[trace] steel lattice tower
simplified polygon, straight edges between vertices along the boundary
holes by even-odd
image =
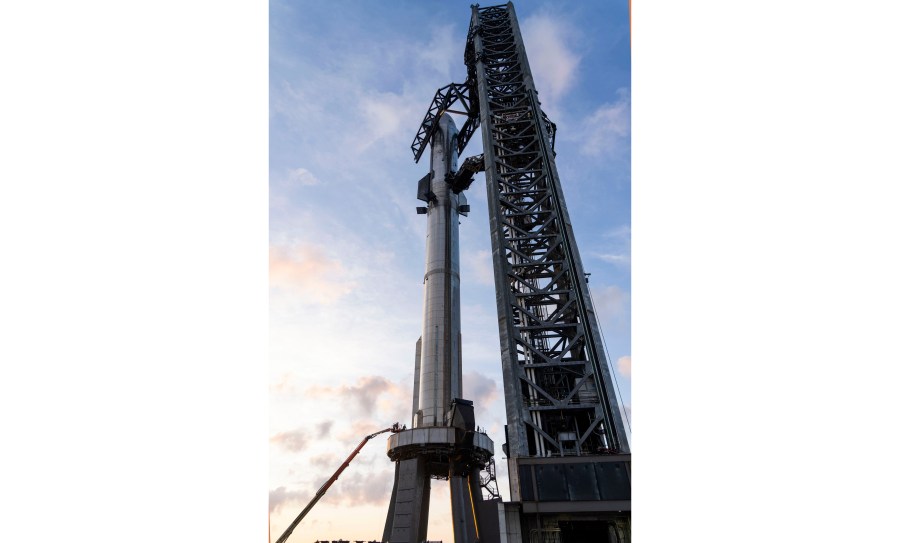
[[[465,55],[470,80],[476,81],[483,142],[507,415],[507,445],[512,501],[523,503],[524,529],[543,531],[545,537],[572,527],[574,520],[527,518],[538,511],[563,515],[587,510],[611,521],[607,539],[627,537],[627,516],[616,513],[630,511],[630,450],[607,359],[556,168],[553,147],[555,127],[542,112],[512,3],[504,6],[473,8]]]

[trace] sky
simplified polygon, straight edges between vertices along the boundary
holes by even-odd
[[[272,2],[270,6],[269,199],[270,525],[274,540],[365,435],[398,422],[410,425],[415,343],[421,332],[425,221],[416,211],[416,182],[427,170],[427,157],[417,165],[409,147],[437,88],[466,79],[463,55],[472,2]],[[627,2],[526,2],[514,3],[542,107],[557,125],[556,160],[577,241],[624,406],[630,413],[631,341],[631,77]],[[475,402],[476,420],[494,440],[499,487],[504,499],[511,497],[501,447],[505,416],[484,176],[480,173],[466,195],[473,211],[460,224],[462,338],[464,397]],[[383,528],[395,468],[386,456],[384,435],[370,442],[293,534],[297,541],[324,539],[379,539]],[[434,480],[428,539],[452,541],[447,484]],[[481,132],[477,132],[459,160],[482,151]]]

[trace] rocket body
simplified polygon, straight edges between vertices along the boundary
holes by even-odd
[[[431,144],[431,197],[427,209],[426,255],[424,285],[423,325],[417,368],[418,389],[414,407],[414,427],[445,426],[445,416],[453,399],[462,397],[460,309],[459,242],[459,196],[453,193],[445,179],[448,173],[456,172],[458,155],[456,149],[457,129],[451,117],[445,114],[439,117],[439,130],[433,137]]]
[[[448,478],[455,542],[460,543],[478,542],[478,511],[482,510],[481,473],[493,455],[494,442],[476,427],[473,402],[463,399],[461,363],[459,233],[460,203],[466,204],[463,193],[455,194],[447,182],[448,173],[455,183],[458,158],[456,148],[457,130],[450,115],[437,116],[437,130],[430,138],[431,151],[430,172],[418,182],[417,198],[428,203],[426,207],[417,207],[417,212],[427,215],[422,336],[417,342],[413,402],[413,428],[393,434],[388,440],[387,454],[396,464],[394,485],[382,540],[397,543],[417,543],[426,540],[430,497],[430,478]]]

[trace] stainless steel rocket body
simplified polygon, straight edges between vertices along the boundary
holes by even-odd
[[[428,204],[424,285],[423,322],[418,381],[417,413],[414,422],[414,427],[441,426],[445,424],[444,418],[450,407],[451,400],[462,397],[460,318],[459,234],[459,198],[450,188],[445,179],[448,173],[456,171],[458,158],[456,147],[457,129],[450,115],[441,115],[438,122],[440,129],[434,136],[431,147],[431,191],[434,196]]]
[[[413,402],[413,428],[396,433],[388,439],[387,454],[396,464],[394,485],[382,540],[394,543],[419,543],[427,539],[428,512],[430,500],[430,478],[435,477],[449,480],[455,543],[471,543],[479,540],[478,517],[484,509],[480,485],[481,472],[493,456],[493,441],[476,427],[473,402],[463,399],[461,363],[459,209],[465,198],[454,193],[447,182],[448,173],[454,179],[457,168],[457,129],[451,117],[445,114],[436,119],[438,130],[431,137],[430,173],[419,181],[417,198],[428,203],[426,208],[416,208],[427,215],[422,336],[417,342]]]

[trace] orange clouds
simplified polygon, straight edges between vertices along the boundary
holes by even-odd
[[[626,356],[620,357],[617,361],[617,366],[619,373],[623,376],[630,378],[631,374],[631,359],[630,354]]]
[[[270,287],[297,294],[306,302],[325,305],[333,303],[343,296],[350,293],[357,285],[348,279],[348,274],[339,260],[328,257],[321,248],[310,244],[302,244],[294,247],[270,246],[269,275]]]
[[[289,451],[298,452],[306,448],[310,439],[308,435],[300,429],[288,432],[283,432],[276,434],[270,438],[270,442],[280,445]]]
[[[494,380],[478,372],[464,372],[463,377],[463,397],[474,402],[476,410],[490,405],[499,395],[498,387]]]
[[[306,389],[306,394],[311,398],[319,398],[331,400],[340,399],[343,406],[351,408],[352,413],[358,416],[377,416],[379,412],[394,412],[399,404],[406,410],[407,404],[411,405],[406,392],[395,383],[381,376],[373,375],[358,378],[355,385],[341,385],[337,387],[319,386],[313,386]],[[395,421],[387,421],[391,423]]]

